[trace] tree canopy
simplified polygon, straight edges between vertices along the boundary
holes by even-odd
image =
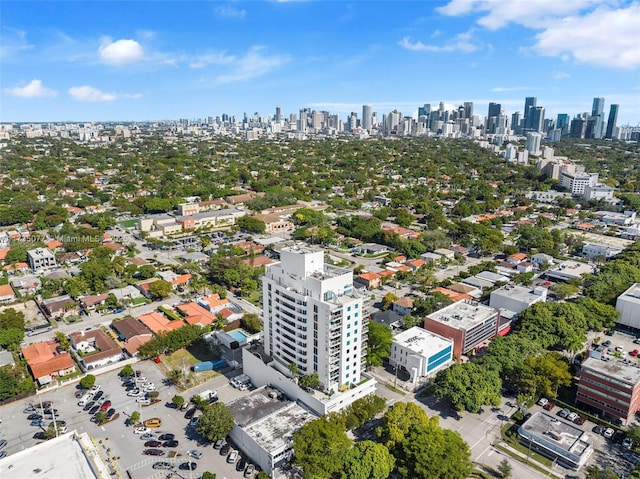
[[[214,442],[227,436],[233,427],[234,421],[233,415],[227,406],[224,403],[218,402],[204,408],[203,413],[198,420],[197,431],[204,437],[210,441]]]

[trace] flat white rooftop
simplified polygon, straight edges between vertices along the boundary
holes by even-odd
[[[546,276],[553,278],[567,279],[576,278],[580,278],[584,274],[589,274],[593,273],[593,268],[590,264],[569,260],[561,263],[552,268],[548,269],[545,273]]]
[[[442,323],[457,329],[465,330],[469,330],[498,314],[497,310],[474,301],[463,300],[452,304],[442,309],[428,315],[428,318]]]
[[[86,432],[78,434],[75,430],[55,438],[41,443],[8,456],[0,461],[0,478],[26,478],[33,477],[75,479],[106,479],[111,477],[109,468],[102,460]]]
[[[618,297],[618,299],[622,299],[634,301],[639,301],[640,303],[640,283],[635,283],[627,290]]]
[[[505,285],[491,293],[491,297],[504,297],[524,302],[531,304],[535,302],[541,301],[541,296],[545,299],[547,295],[547,290],[544,288],[539,288],[525,287],[517,285]]]
[[[640,380],[640,366],[636,366],[637,363],[632,362],[628,363],[619,360],[609,359],[611,360],[600,359],[589,357],[582,364],[582,370],[586,372],[590,370],[600,373],[624,383],[628,384],[631,387],[635,386]]]
[[[453,341],[434,334],[427,331],[420,327],[415,326],[394,336],[393,342],[418,354],[424,356],[428,356],[437,353],[448,346],[452,345]]]

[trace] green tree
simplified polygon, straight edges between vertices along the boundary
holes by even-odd
[[[172,403],[176,405],[177,408],[179,408],[184,404],[185,400],[181,395],[174,395],[172,399]]]
[[[107,411],[102,411],[102,410],[96,413],[96,421],[98,425],[102,424],[107,421],[108,417],[108,415]]]
[[[386,447],[373,441],[365,440],[356,444],[348,451],[344,460],[344,466],[341,472],[341,479],[384,479],[388,478],[393,469],[395,462],[394,458]]]
[[[33,381],[30,374],[25,374],[25,371],[21,367],[10,365],[6,365],[1,367],[0,368],[0,402],[18,395],[32,391],[35,389]]]
[[[258,315],[253,313],[245,313],[243,317],[241,318],[240,322],[240,326],[249,332],[254,334],[260,332],[262,329],[262,324],[260,319]]]
[[[120,375],[123,377],[130,377],[134,375],[134,370],[132,366],[133,365],[127,364],[129,365],[125,365],[120,372]]]
[[[149,279],[155,276],[156,272],[156,268],[152,265],[144,265],[140,267],[139,267],[137,271],[137,276],[138,276],[143,279]]]
[[[440,428],[436,421],[428,424],[417,424],[411,426],[406,437],[399,446],[396,455],[399,472],[405,477],[410,477],[414,479],[466,479],[471,474],[473,467],[470,459],[471,453],[468,445],[460,436],[458,432]]]
[[[173,289],[171,283],[164,280],[159,280],[152,283],[149,287],[149,292],[153,298],[159,299],[163,299],[169,296]]]
[[[492,370],[475,363],[458,363],[446,369],[438,372],[433,383],[435,394],[442,398],[449,400],[453,408],[457,411],[465,410],[476,414],[483,405],[499,406],[501,399],[501,392],[502,382],[497,371]]]
[[[399,299],[398,296],[392,293],[386,293],[382,300],[382,304],[381,306],[383,310],[386,310],[392,307],[393,303]]]
[[[84,388],[85,389],[90,389],[94,385],[96,381],[96,377],[92,374],[88,374],[82,378],[79,383],[80,387]]]
[[[217,474],[209,472],[210,471],[205,471],[202,475],[201,479],[217,479]]]
[[[262,234],[266,231],[266,226],[265,222],[257,218],[249,216],[243,216],[236,219],[236,225],[243,230],[249,232],[253,233]]]
[[[63,434],[62,430],[64,426],[58,422],[54,424],[52,421],[45,430],[44,432],[45,436],[47,439],[51,439],[60,435],[61,434]]]
[[[390,348],[393,338],[392,332],[390,328],[384,324],[378,323],[370,320],[369,325],[367,351],[366,361],[368,366],[380,366],[383,364],[383,360],[389,356]]]
[[[298,365],[294,362],[290,362],[287,367],[291,375],[292,376],[296,376],[299,374],[299,370]]]
[[[386,405],[386,401],[382,398],[376,395],[369,395],[355,401],[342,411],[342,415],[344,420],[345,426],[347,430],[353,430],[361,426],[368,421],[372,419],[378,414],[383,411]]]
[[[505,458],[499,464],[497,468],[501,478],[504,479],[508,479],[511,477],[512,471],[512,467],[509,461]]]
[[[295,462],[303,469],[303,479],[329,479],[343,469],[345,459],[351,443],[344,430],[342,424],[332,418],[322,417],[304,424],[293,436],[293,448],[295,455]]]
[[[270,478],[269,474],[264,471],[259,471],[255,479],[270,479]]]
[[[570,386],[572,376],[569,370],[569,366],[565,358],[560,354],[556,352],[551,352],[544,355],[525,358],[519,374],[519,384],[522,391],[532,397],[556,397],[558,386]]]
[[[133,411],[130,416],[128,422],[131,425],[135,425],[139,423],[141,418],[140,415],[139,411]]]
[[[437,417],[429,418],[426,413],[421,407],[414,403],[397,402],[387,410],[380,421],[380,425],[376,430],[376,434],[386,446],[392,451],[399,444],[403,441],[411,426],[417,424],[422,424],[427,425],[433,421],[437,422]]]
[[[15,328],[9,328],[4,330],[0,330],[0,346],[1,346],[10,350],[17,350],[20,344],[24,338],[24,330],[20,330]]]
[[[565,299],[572,296],[578,294],[580,290],[577,286],[570,284],[559,284],[553,287],[553,293],[561,299]]]
[[[68,336],[64,333],[60,331],[56,332],[55,337],[59,344],[62,349],[67,350],[71,347],[71,342]]]
[[[23,329],[25,328],[25,317],[23,312],[14,310],[13,308],[8,308],[0,313],[0,329],[6,329],[10,328]]]
[[[234,421],[233,415],[229,409],[225,404],[219,402],[208,406],[204,410],[198,422],[197,431],[204,437],[210,441],[214,442],[227,436],[233,427]]]
[[[309,391],[309,390],[318,388],[322,384],[319,379],[317,373],[311,373],[313,374],[301,376],[298,380],[298,385],[305,390]]]

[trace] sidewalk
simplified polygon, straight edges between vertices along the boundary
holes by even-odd
[[[528,463],[535,464],[535,466],[543,470],[551,477],[555,477],[561,479],[565,477],[565,475],[556,473],[553,469],[546,466],[540,463],[533,459],[527,457],[527,455],[517,450],[512,448],[509,444],[505,442],[501,439],[491,444],[495,448],[499,447],[509,451],[509,453],[512,457],[516,458],[516,456],[520,458],[522,463],[526,464]]]

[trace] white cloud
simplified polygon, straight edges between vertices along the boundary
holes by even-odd
[[[218,75],[215,81],[219,84],[229,83],[236,81],[245,81],[262,76],[282,66],[290,61],[290,57],[283,55],[263,55],[264,47],[254,46],[242,57],[234,58],[229,64],[232,70],[225,74]]]
[[[606,2],[615,2],[615,0],[572,0],[568,1],[530,0],[523,1],[501,0],[451,0],[446,6],[435,8],[439,13],[449,16],[459,16],[474,13],[484,14],[478,19],[478,24],[492,30],[498,29],[513,23],[532,28],[542,28],[542,24],[548,20],[573,14]]]
[[[89,102],[93,103],[98,102],[113,101],[119,96],[114,93],[107,93],[100,91],[100,90],[90,86],[79,86],[69,88],[68,92],[71,97],[78,101],[85,102]]]
[[[20,52],[33,49],[34,45],[27,42],[27,33],[26,31],[14,29],[6,27],[2,27],[0,38],[0,59],[7,59],[14,56]]]
[[[211,64],[218,65],[227,65],[232,63],[237,60],[235,56],[227,55],[226,52],[213,52],[198,56],[195,60],[189,63],[189,67],[196,69],[204,67]]]
[[[12,88],[6,88],[5,91],[8,95],[26,98],[34,98],[53,97],[57,96],[57,91],[44,87],[41,80],[33,79],[30,83],[21,87],[17,86]]]
[[[122,66],[143,61],[145,54],[143,47],[136,41],[131,39],[121,39],[113,42],[108,38],[99,48],[99,55],[103,62],[115,66]]]
[[[538,89],[534,87],[522,86],[518,86],[516,87],[495,87],[490,90],[493,92],[507,92],[524,91],[529,91]]]
[[[513,24],[540,31],[535,37],[535,44],[529,49],[541,55],[558,57],[565,61],[574,60],[578,62],[613,68],[633,69],[640,65],[640,50],[638,46],[638,18],[640,18],[640,3],[634,1],[622,7],[620,0],[580,0],[560,1],[538,0],[515,1],[509,0],[452,0],[447,4],[436,9],[441,15],[456,16],[473,14],[480,15],[476,23],[492,31]]]
[[[465,53],[471,53],[476,51],[479,49],[479,45],[473,41],[473,30],[471,30],[459,34],[445,42],[443,45],[435,45],[425,44],[420,41],[411,42],[410,38],[408,36],[403,38],[398,44],[409,51],[431,52],[446,52],[459,51]]]
[[[576,16],[564,18],[550,23],[543,31],[536,35],[537,42],[532,48],[541,55],[548,56],[557,56],[568,55],[579,62],[603,66],[626,69],[633,69],[640,66],[639,30],[640,3],[634,3],[625,8],[617,9],[599,8],[583,16]],[[604,37],[603,32],[610,32]]]
[[[230,4],[223,4],[225,5],[220,5],[216,7],[214,11],[218,16],[231,19],[236,19],[241,20],[246,17],[246,10],[237,8]]]
[[[553,71],[551,75],[553,80],[561,80],[566,79],[571,77],[572,76],[568,73],[560,71]]]

